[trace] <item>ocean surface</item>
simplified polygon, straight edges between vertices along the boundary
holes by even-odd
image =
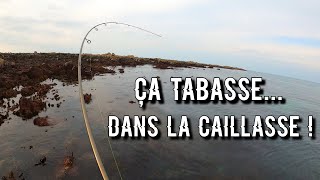
[[[320,118],[319,110],[320,104],[320,84],[291,78],[248,71],[241,71],[221,69],[183,68],[163,70],[155,69],[150,66],[140,66],[138,67],[125,67],[125,72],[121,74],[96,76],[93,81],[84,81],[84,91],[93,94],[93,101],[87,106],[90,120],[96,142],[110,179],[120,179],[107,139],[108,115],[115,115],[119,117],[126,115],[155,115],[162,121],[157,126],[162,136],[158,139],[147,138],[137,139],[110,139],[123,179],[282,179],[320,179],[320,153],[319,128],[317,123],[315,130],[315,140],[308,137],[307,119],[309,115],[313,115],[317,122]],[[60,108],[54,107],[40,113],[40,116],[48,116],[56,122],[54,126],[48,127],[40,127],[33,125],[32,119],[25,121],[11,114],[12,119],[5,122],[0,128],[0,176],[6,175],[12,170],[17,174],[23,173],[24,179],[102,179],[94,158],[82,117],[77,85],[63,86],[61,82],[53,80],[58,84],[55,88],[64,101]],[[229,77],[262,77],[267,81],[263,87],[265,95],[283,96],[286,100],[286,104],[244,104],[240,102],[235,104],[226,103],[190,104],[177,104],[173,99],[173,87],[169,77],[205,77],[210,80],[214,77],[224,78]],[[198,120],[204,114],[211,118],[215,115],[234,115],[238,118],[242,115],[246,115],[251,125],[255,115],[265,116],[270,115],[278,116],[283,115],[299,115],[304,119],[299,123],[301,139],[261,139],[203,139],[198,133]],[[136,101],[134,90],[135,81],[137,77],[145,77],[149,79],[156,76],[160,77],[162,83],[164,103],[148,103],[145,110],[139,107],[138,103],[132,104],[128,101]],[[190,121],[192,138],[178,139],[171,139],[167,137],[166,116],[171,114],[177,123],[182,115],[187,115]],[[73,153],[75,157],[74,166],[70,171],[64,171],[63,164],[64,157]],[[47,159],[46,166],[34,166],[44,155]],[[101,120],[99,108],[103,117]]]

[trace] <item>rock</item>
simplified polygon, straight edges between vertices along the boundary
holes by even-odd
[[[34,90],[33,86],[27,86],[29,87],[25,87],[21,89],[21,95],[24,96],[32,96],[30,95],[34,94],[35,90]]]
[[[39,96],[44,96],[53,88],[54,84],[52,85],[46,84],[42,84],[38,87],[37,92]]]
[[[28,98],[22,97],[19,101],[19,105],[20,109],[19,110],[14,112],[14,114],[25,119],[29,119],[39,114],[39,112],[40,112],[46,108],[46,103],[41,100],[42,99],[34,98]]]
[[[0,67],[3,67],[5,64],[5,60],[1,58],[0,59]]]
[[[42,166],[46,165],[45,161],[46,163],[46,158],[44,155],[43,159],[42,157],[39,162],[34,165],[37,166],[42,165]]]
[[[17,96],[18,93],[19,92],[13,89],[6,89],[8,90],[0,91],[0,99],[5,98],[9,99],[10,98]]]
[[[10,64],[11,66],[15,66],[17,64],[15,62],[11,62]]]
[[[73,166],[74,160],[73,151],[71,155],[72,156],[66,156],[64,159],[63,166],[64,164],[64,170],[66,171],[72,168]]]
[[[120,74],[121,73],[124,73],[124,69],[120,68],[122,69],[119,69]]]
[[[86,104],[89,104],[92,100],[92,94],[86,94],[88,93],[84,94],[84,100]]]
[[[28,78],[33,79],[39,79],[43,81],[44,80],[48,78],[48,74],[45,69],[41,68],[42,67],[33,66],[27,73],[26,71],[26,76],[27,74]]]
[[[74,66],[72,61],[67,61],[69,62],[64,63],[64,67],[67,68],[68,68],[72,69]]]
[[[94,74],[106,73],[110,73],[112,74],[116,73],[114,70],[102,67],[103,66],[94,66],[91,68],[93,72],[99,72]],[[90,74],[92,74],[91,72]]]
[[[51,125],[48,120],[48,117],[38,117],[36,118],[35,118],[33,122],[35,126],[36,125],[41,127],[46,126],[50,126]]]
[[[8,118],[9,114],[8,113],[5,115],[0,114],[0,126],[4,123],[4,119],[5,120]]]
[[[8,109],[8,110],[13,111],[19,107],[19,105],[17,104],[15,104],[9,108]]]
[[[60,96],[57,94],[55,94],[54,97],[55,100],[58,101],[60,100]]]
[[[157,63],[154,67],[154,68],[163,69],[172,69],[174,68],[170,67],[170,64],[162,63]]]
[[[0,66],[2,66],[0,72],[0,105],[5,108],[9,107],[11,111],[17,113],[15,114],[26,119],[32,118],[45,108],[43,102],[52,85],[42,85],[42,82],[48,79],[52,81],[55,79],[61,81],[64,86],[69,85],[74,85],[78,83],[77,62],[78,54],[58,53],[0,53]],[[127,56],[120,56],[113,53],[109,53],[106,55],[96,55],[84,54],[82,59],[86,60],[90,59],[93,61],[83,61],[82,72],[82,80],[90,80],[95,76],[100,74],[111,73],[111,74],[124,72],[123,68],[132,67],[143,65],[150,65],[156,68],[165,69],[195,67],[200,68],[210,67],[208,68],[234,69],[243,70],[243,69],[226,66],[212,65],[205,64],[188,61],[178,61],[155,58],[143,58],[135,57],[131,55]],[[15,109],[11,109],[7,104],[3,104],[3,100],[13,97],[20,93],[25,97],[34,95],[33,99],[27,99],[22,98],[20,108]],[[12,88],[23,86],[22,91],[17,91]],[[92,97],[88,96],[86,103],[90,103]],[[119,67],[123,69],[118,69],[114,71],[115,67]],[[50,102],[50,107],[54,106],[52,102]],[[55,99],[59,99],[57,95]]]
[[[2,115],[0,115],[0,127],[4,122],[4,118],[3,120]]]

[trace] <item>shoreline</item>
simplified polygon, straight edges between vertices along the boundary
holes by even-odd
[[[47,95],[56,85],[55,83],[45,84],[41,83],[49,79],[56,79],[60,81],[65,85],[76,85],[78,78],[77,70],[78,64],[78,54],[62,53],[38,53],[0,53],[0,108],[4,110],[0,114],[0,125],[5,121],[9,119],[9,114],[12,113],[24,119],[31,119],[47,108],[51,108],[53,104],[47,102],[48,98]],[[125,67],[133,67],[146,65],[150,65],[157,69],[193,68],[214,68],[218,70],[222,69],[240,70],[244,69],[234,67],[199,63],[191,61],[185,61],[169,60],[157,58],[140,58],[132,55],[124,56],[115,55],[114,53],[109,53],[105,54],[84,54],[82,57],[82,80],[91,80],[95,75],[108,74],[114,75],[118,73],[125,73]],[[59,93],[55,92],[53,100],[60,101]],[[118,65],[122,68],[115,69]],[[15,99],[21,94],[21,98]],[[57,104],[58,108],[61,105]]]

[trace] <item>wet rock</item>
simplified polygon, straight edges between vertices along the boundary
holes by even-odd
[[[158,63],[160,64],[156,64],[154,67],[154,68],[161,69],[173,69],[172,66],[171,68],[169,64],[162,63]]]
[[[9,114],[8,113],[5,115],[0,114],[0,127],[4,122],[7,118],[8,118]]]
[[[47,164],[45,163],[47,159],[46,159],[45,155],[43,158],[41,158],[39,162],[34,165],[37,166],[42,165],[43,166]]]
[[[110,74],[116,73],[114,70],[102,67],[103,66],[95,66],[91,68],[93,72],[97,72],[92,74],[99,74],[108,73],[112,73]]]
[[[39,86],[38,85],[36,91],[38,95],[39,96],[45,96],[56,84],[42,84]]]
[[[27,86],[29,87],[25,87],[21,89],[21,95],[24,96],[32,96],[30,95],[34,94],[35,90],[32,86]]]
[[[75,160],[73,153],[73,151],[71,155],[72,156],[66,156],[64,159],[63,165],[64,167],[65,172],[66,171],[72,168],[74,163],[74,158]]]
[[[38,79],[42,80],[42,81],[47,79],[48,78],[48,74],[45,69],[44,69],[40,67],[35,66],[31,67],[29,71],[25,74],[31,79]]]
[[[0,72],[0,87],[12,88],[20,84],[24,86],[29,84],[29,86],[38,84],[48,78],[57,79],[65,83],[75,83],[77,80],[77,60],[78,54],[58,53],[40,53],[36,55],[25,53],[0,53],[1,57],[6,60],[5,63],[7,62],[14,63],[14,66],[5,66],[5,71]],[[92,79],[93,75],[105,73],[115,73],[115,71],[110,69],[104,68],[108,66],[133,66],[149,64],[161,69],[168,69],[178,67],[203,67],[210,68],[214,67],[223,68],[243,70],[243,69],[226,66],[211,65],[193,62],[191,61],[182,61],[168,60],[156,58],[139,58],[131,55],[127,56],[121,56],[109,53],[109,54],[96,55],[88,54],[83,55],[83,59],[94,59],[91,63],[88,61],[83,61],[83,79]],[[88,67],[92,67],[90,71]]]
[[[88,93],[84,94],[84,100],[86,104],[89,104],[92,100],[92,94],[86,94]]]
[[[13,89],[8,89],[6,90],[0,90],[0,99],[7,98],[8,99],[9,98],[16,97],[18,93],[19,92]]]
[[[55,94],[54,97],[55,100],[58,101],[60,100],[60,96],[57,94]]]
[[[4,122],[4,120],[0,118],[0,127]]]
[[[24,87],[21,91],[22,96],[26,97],[28,96],[35,95],[36,97],[29,102],[25,99],[23,99],[19,102],[21,110],[15,111],[16,115],[27,119],[35,116],[45,108],[40,99],[44,99],[44,98],[54,84],[52,85],[42,85],[42,82],[48,79],[56,79],[64,83],[63,85],[74,85],[78,82],[77,63],[78,54],[60,53],[40,53],[36,54],[30,53],[0,53],[0,64],[1,68],[0,73],[0,106],[9,107],[9,106],[2,103],[4,99],[8,99],[16,96],[19,92],[13,89],[21,85]],[[84,54],[82,59],[92,59],[92,61],[84,61],[82,68],[82,79],[91,80],[96,75],[107,73],[117,73],[113,70],[106,67],[115,67],[119,66],[124,67],[118,71],[123,74],[125,67],[134,67],[138,65],[151,65],[156,68],[163,69],[171,69],[179,67],[188,68],[192,67],[203,68],[222,68],[239,70],[243,70],[243,69],[227,66],[211,65],[193,62],[191,61],[182,61],[168,60],[156,58],[142,58],[131,56],[122,56],[111,53],[99,55]],[[49,107],[53,106],[52,102]],[[89,100],[92,98],[87,98],[85,99]],[[30,107],[26,107],[30,104]]]
[[[44,84],[38,84],[40,85],[32,86],[27,86],[21,89],[21,95],[24,96],[30,96],[36,93],[38,94],[36,95],[43,97],[52,89],[54,85]]]
[[[67,61],[69,62],[64,63],[64,67],[72,69],[75,65],[74,65],[72,61]]]
[[[124,73],[124,69],[122,68],[120,69],[119,70],[120,73]]]
[[[14,112],[14,114],[25,119],[29,119],[39,114],[39,112],[43,111],[46,107],[46,103],[41,100],[42,99],[34,98],[28,98],[22,97],[19,101],[19,107],[20,109]]]
[[[8,109],[9,111],[13,111],[17,109],[19,106],[18,104],[15,104],[9,108]]]
[[[48,115],[47,117],[39,117],[35,118],[33,122],[35,126],[36,125],[41,127],[46,126],[50,126],[51,125],[48,119]]]

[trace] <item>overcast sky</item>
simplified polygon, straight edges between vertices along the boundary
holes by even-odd
[[[67,52],[78,53],[83,36],[90,27],[98,23],[106,21],[119,21],[143,27],[162,35],[160,38],[125,27],[111,26],[92,33],[89,37],[92,41],[91,45],[86,45],[86,53],[100,53],[113,52],[124,55],[131,54],[144,57],[157,57],[184,60],[190,60],[207,63],[236,66],[255,71],[277,74],[320,82],[320,1],[316,0],[303,1],[299,0],[284,0],[280,1],[274,0],[259,1],[253,0],[212,0],[208,1],[202,0],[120,0],[116,1],[94,0],[89,1],[79,0],[52,0],[48,1],[42,0],[0,0],[0,52]]]

